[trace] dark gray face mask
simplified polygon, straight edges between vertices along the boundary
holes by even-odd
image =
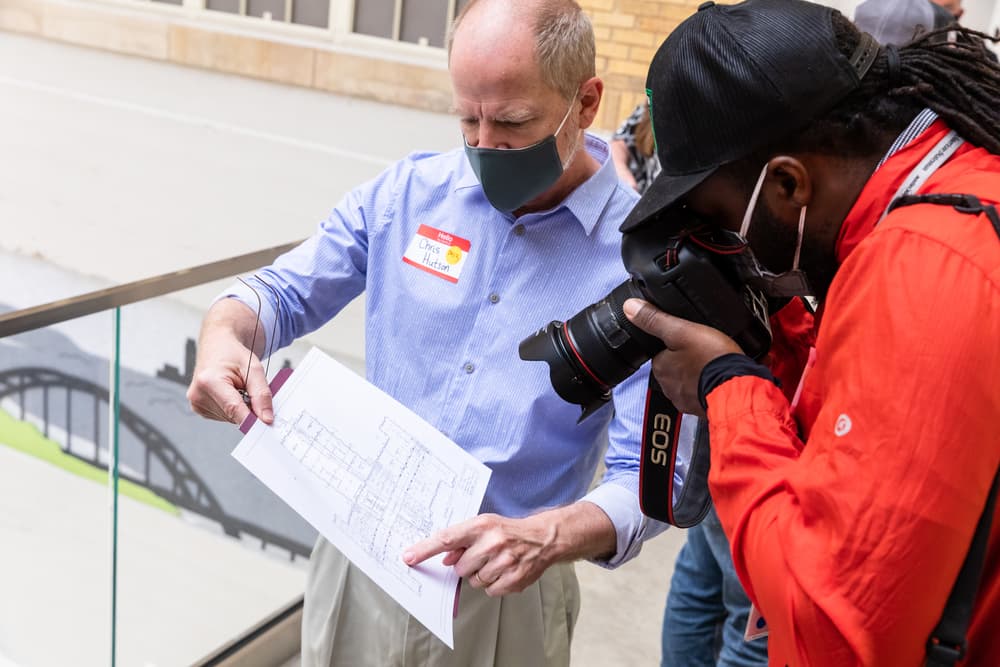
[[[523,206],[552,187],[563,173],[564,166],[558,153],[556,137],[563,127],[576,100],[575,96],[562,121],[553,134],[530,146],[517,149],[501,149],[472,147],[465,142],[465,151],[471,166],[482,186],[486,197],[493,207],[503,212],[509,213]]]

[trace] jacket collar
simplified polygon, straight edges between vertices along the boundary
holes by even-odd
[[[927,121],[927,117],[921,113],[901,135],[864,186],[855,203],[842,224],[836,244],[836,259],[841,265],[858,244],[873,231],[900,186],[926,155],[950,130],[942,120],[936,119],[925,129],[914,134],[914,124]],[[972,150],[972,146],[966,143],[957,150],[956,155]],[[907,136],[912,137],[907,144],[901,146]]]

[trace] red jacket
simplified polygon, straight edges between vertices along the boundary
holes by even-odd
[[[885,666],[923,664],[926,640],[939,617],[964,558],[1000,459],[1000,240],[986,217],[961,213],[950,207],[925,203],[899,208],[877,223],[902,181],[948,130],[940,121],[890,158],[869,180],[844,223],[838,249],[841,264],[825,303],[815,351],[815,364],[805,373],[795,410],[775,385],[757,377],[738,377],[721,384],[707,397],[712,455],[710,485],[720,519],[731,541],[736,569],[749,595],[768,621],[772,665]],[[968,665],[1000,666],[1000,514],[996,516],[969,638]],[[1000,203],[1000,157],[966,144],[928,180],[919,192],[971,193],[986,203]]]

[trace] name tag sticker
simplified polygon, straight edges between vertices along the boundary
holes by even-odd
[[[470,241],[425,225],[421,225],[411,241],[403,257],[404,262],[419,269],[453,283],[457,283],[469,253]]]

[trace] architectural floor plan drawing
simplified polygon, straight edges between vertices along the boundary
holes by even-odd
[[[232,455],[308,521],[391,596],[447,644],[452,647],[452,623],[459,580],[453,568],[441,565],[441,556],[411,568],[400,560],[405,548],[451,524],[473,517],[479,510],[489,477],[489,469],[412,412],[317,349],[312,349],[274,398],[276,420],[271,428],[257,421]]]
[[[343,497],[344,510],[335,512],[335,520],[366,552],[404,585],[419,594],[421,581],[398,557],[404,549],[442,527],[452,524],[456,497],[467,496],[474,491],[476,471],[472,466],[462,466],[458,473],[428,448],[409,435],[403,427],[386,416],[378,427],[379,437],[375,447],[356,448],[333,427],[328,427],[308,411],[303,410],[290,419],[279,418],[275,425],[281,445],[313,475],[333,493]]]

